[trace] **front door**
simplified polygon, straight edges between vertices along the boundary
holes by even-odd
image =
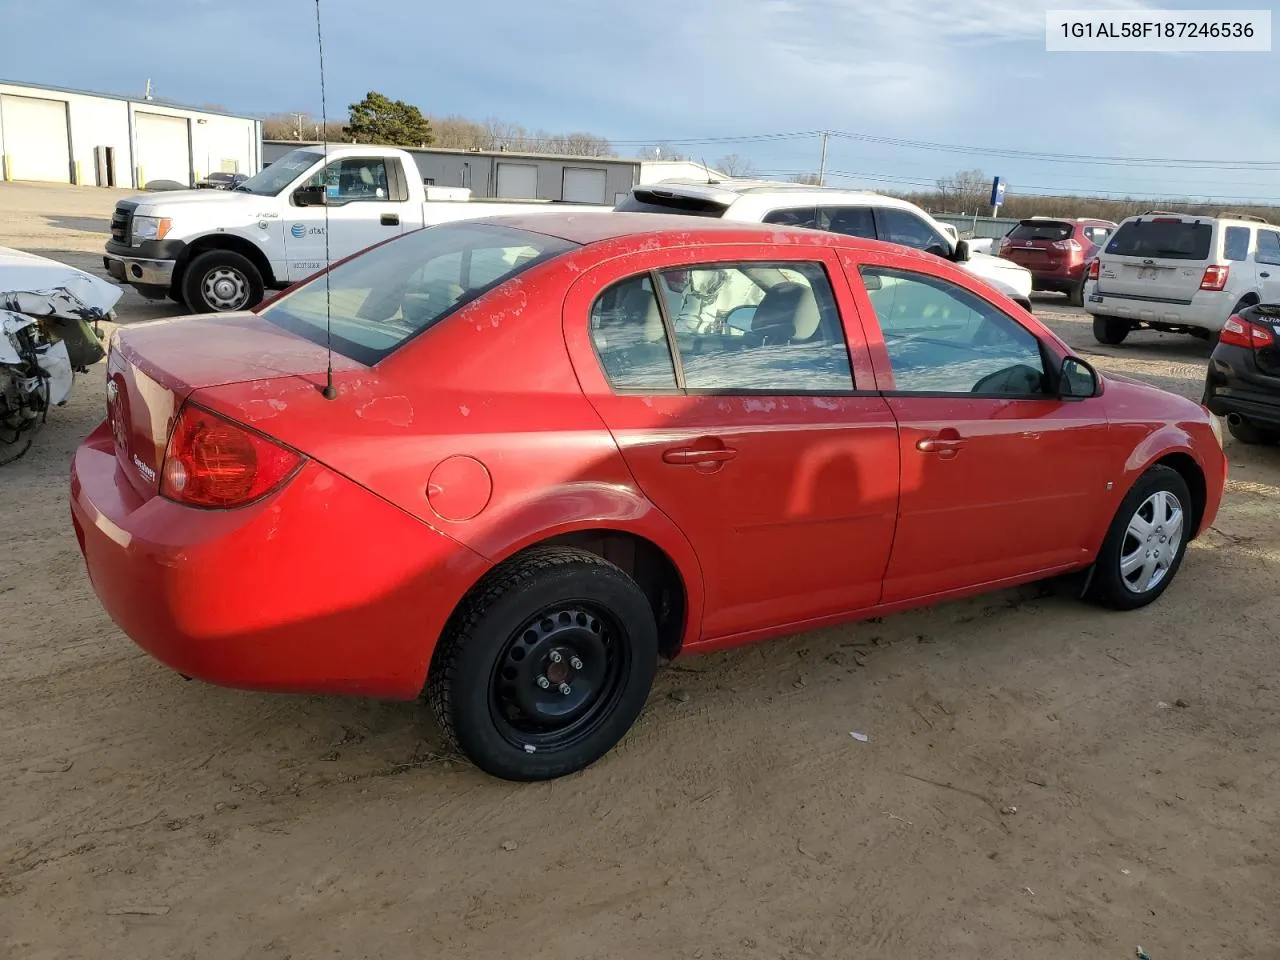
[[[1054,379],[1038,338],[1020,323],[965,287],[932,275],[889,266],[865,264],[860,269],[871,311],[878,321],[884,344],[872,347],[888,402],[900,427],[901,485],[899,522],[885,584],[884,602],[923,598],[953,590],[1086,563],[1099,519],[1108,466],[1108,425],[1098,400],[1063,401],[1049,391]]]
[[[696,550],[705,583],[704,641],[733,637],[871,606],[878,602],[897,509],[898,434],[885,401],[872,390],[870,365],[845,279],[826,254],[799,260],[797,251],[749,246],[717,248],[717,263],[683,263],[689,251],[669,250],[624,257],[583,276],[566,301],[565,334],[585,392],[612,433],[642,493],[680,526]],[[705,301],[706,310],[689,310],[690,299]]]
[[[285,247],[289,282],[296,282],[343,258],[400,234],[405,223],[414,221],[399,159],[345,157],[333,161],[307,181],[307,186],[324,186],[327,194],[328,206],[297,206],[294,202],[285,214]]]

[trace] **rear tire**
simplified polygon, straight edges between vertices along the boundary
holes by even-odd
[[[658,633],[652,608],[639,586],[618,567],[584,550],[557,548],[536,548],[497,567],[457,610],[433,654],[425,694],[443,730],[455,746],[481,769],[498,778],[517,781],[547,780],[582,770],[612,749],[635,722],[651,689],[659,654]]]
[[[1266,445],[1273,444],[1280,440],[1280,432],[1257,426],[1249,421],[1243,419],[1238,423],[1233,423],[1228,419],[1227,426],[1228,430],[1234,439],[1246,445]]]
[[[1090,599],[1117,610],[1133,610],[1155,602],[1177,574],[1193,529],[1192,500],[1187,484],[1176,470],[1163,465],[1156,465],[1147,470],[1137,481],[1121,503],[1099,551],[1089,592]]]
[[[181,284],[182,293],[188,308],[194,313],[228,312],[251,309],[262,301],[264,294],[263,278],[255,265],[245,256],[230,250],[215,249],[197,255],[186,268]]]
[[[1132,328],[1131,323],[1123,318],[1101,315],[1094,315],[1092,324],[1094,337],[1100,343],[1108,345],[1118,345],[1124,341]]]
[[[1086,279],[1083,277],[1078,283],[1074,284],[1066,291],[1067,295],[1068,305],[1075,307],[1082,307],[1084,304],[1084,291]]]

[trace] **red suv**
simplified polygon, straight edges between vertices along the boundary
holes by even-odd
[[[1074,220],[1042,217],[1034,217],[1020,221],[999,243],[999,256],[1023,266],[1033,274],[1033,290],[1065,292],[1073,306],[1082,306],[1087,265],[1117,226],[1115,222],[1084,218]]]

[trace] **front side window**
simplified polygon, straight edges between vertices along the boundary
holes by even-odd
[[[939,247],[948,252],[952,245],[935,229],[924,220],[909,211],[890,207],[878,208],[875,213],[879,239],[922,250]]]
[[[1247,227],[1232,226],[1224,229],[1224,255],[1227,260],[1239,262],[1247,260],[1249,251],[1250,231]]]
[[[518,229],[460,221],[410,233],[331,268],[327,276],[321,274],[262,309],[261,317],[320,345],[326,343],[326,320],[331,321],[333,350],[364,364],[376,364],[404,343],[503,282],[533,266],[578,247],[571,242]]]
[[[331,163],[307,180],[307,187],[324,187],[330,203],[343,203],[355,201],[388,201],[390,197],[386,160],[379,158],[344,158]]]
[[[795,395],[853,391],[854,383],[848,352],[832,288],[821,264],[741,262],[675,267],[633,277],[612,286],[595,301],[590,320],[593,345],[612,387],[622,391],[664,391],[673,388],[687,392],[758,393]],[[669,343],[676,344],[677,355],[672,358]]]
[[[927,274],[864,265],[860,271],[884,338],[897,392],[932,394],[970,394],[1025,397],[1047,394],[1047,378],[1038,340],[1019,323],[979,297],[953,283]]]

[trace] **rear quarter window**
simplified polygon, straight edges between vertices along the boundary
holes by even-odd
[[[1213,231],[1210,223],[1173,220],[1135,220],[1120,225],[1104,249],[1107,254],[1158,259],[1205,260],[1209,258]]]
[[[1250,244],[1250,229],[1246,227],[1234,226],[1224,228],[1224,258],[1231,261],[1247,261]]]

